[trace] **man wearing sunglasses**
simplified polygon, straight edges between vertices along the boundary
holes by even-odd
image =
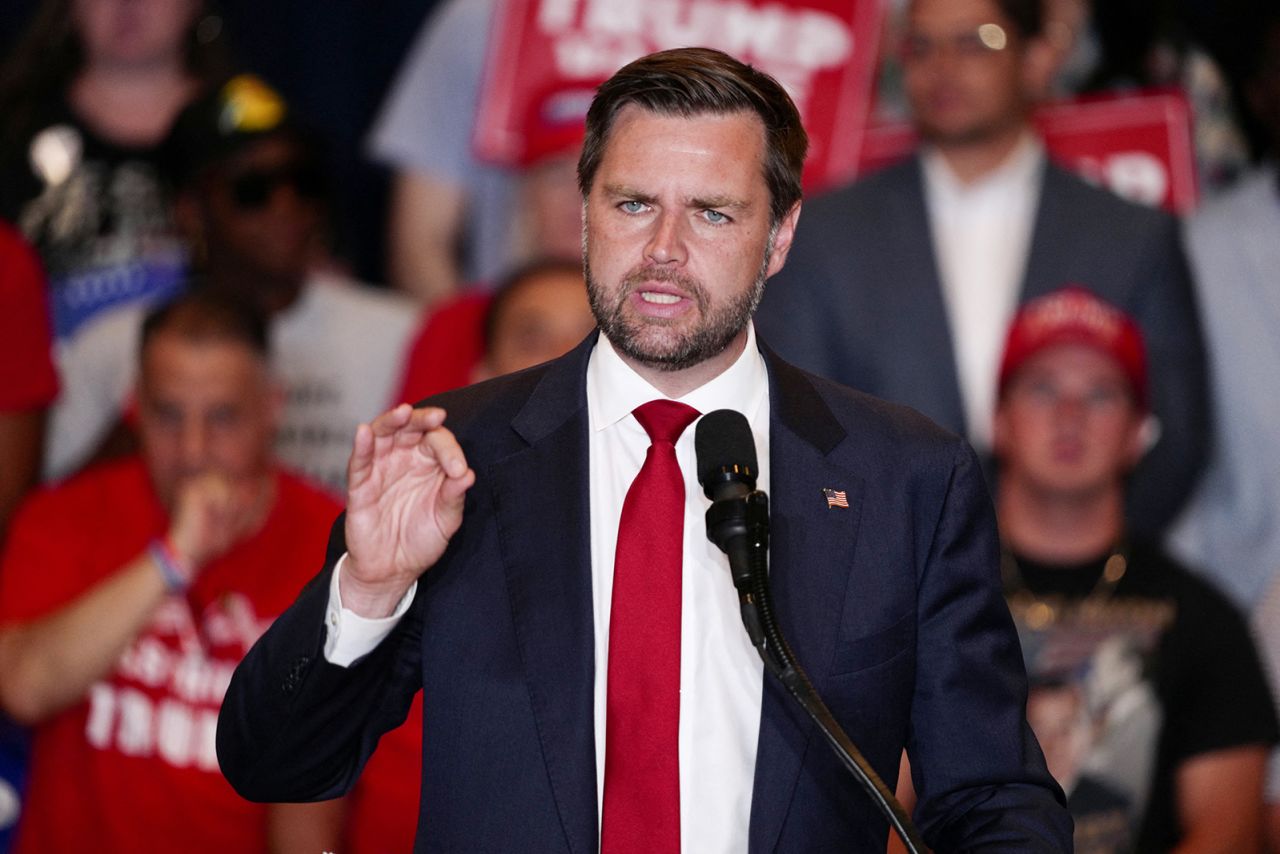
[[[347,456],[355,427],[392,403],[409,339],[419,323],[420,311],[410,299],[357,284],[337,271],[329,246],[328,200],[320,155],[312,138],[293,121],[281,97],[256,78],[241,74],[188,108],[177,121],[171,142],[177,185],[175,216],[190,247],[191,273],[211,289],[252,302],[269,317],[286,404],[276,449],[281,462],[340,495],[344,487]],[[55,416],[54,429],[77,429],[104,436],[121,413],[133,382],[132,345],[142,318],[142,309],[119,312],[86,333],[78,345],[92,350],[92,357],[77,360],[95,375],[69,383],[72,393]]]
[[[388,292],[360,286],[337,272],[330,253],[327,187],[316,144],[294,121],[279,96],[256,79],[243,75],[233,79],[214,96],[192,107],[179,121],[177,143],[187,151],[188,167],[177,201],[178,224],[193,245],[194,266],[215,289],[250,299],[271,317],[288,399],[276,451],[285,463],[339,493],[344,489],[349,443],[357,425],[392,403],[409,338],[420,316],[413,302]]]

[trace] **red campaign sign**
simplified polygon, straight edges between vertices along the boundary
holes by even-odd
[[[1034,120],[1051,158],[1097,185],[1102,185],[1128,200],[1161,207],[1175,214],[1187,214],[1195,208],[1198,199],[1191,129],[1191,109],[1185,97],[1180,92],[1162,91],[1135,95],[1105,96],[1046,104],[1037,109]],[[906,123],[875,126],[866,131],[858,172],[865,174],[907,156],[915,146],[915,135]]]
[[[520,165],[534,154],[526,149],[526,127],[551,98],[566,95],[582,109],[596,86],[627,62],[653,51],[684,46],[702,46],[720,49],[776,77],[794,98],[812,142],[805,172],[805,189],[813,191],[851,178],[856,172],[870,104],[883,18],[881,0],[500,0],[491,34],[484,90],[478,110],[474,144],[479,157],[505,165]]]

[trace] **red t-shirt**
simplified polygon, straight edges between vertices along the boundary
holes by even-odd
[[[0,411],[13,412],[46,407],[56,398],[58,391],[57,379],[52,360],[50,324],[48,312],[46,282],[43,270],[34,252],[17,231],[0,221]]]
[[[384,734],[365,766],[357,783],[349,795],[343,854],[403,854],[412,850],[418,822],[421,783],[423,734],[422,693],[418,691],[404,724]]]
[[[234,667],[275,616],[287,607],[322,563],[328,530],[340,509],[331,499],[291,475],[279,473],[276,502],[261,530],[206,567],[188,593],[167,598],[112,672],[94,684],[84,700],[36,727],[26,797],[15,849],[18,854],[58,851],[137,852],[266,852],[265,807],[239,798],[218,770],[214,742],[217,713]],[[141,554],[151,539],[166,532],[168,523],[141,461],[136,458],[90,470],[58,487],[35,494],[17,515],[0,568],[0,624],[30,620],[64,606]]]
[[[484,356],[484,323],[493,296],[486,293],[466,293],[443,304],[429,315],[410,347],[401,389],[393,401],[415,403],[423,398],[471,384],[476,366]]]

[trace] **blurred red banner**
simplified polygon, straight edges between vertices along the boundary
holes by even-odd
[[[1034,119],[1051,158],[1095,184],[1104,186],[1130,201],[1164,208],[1179,215],[1192,211],[1198,202],[1194,154],[1191,135],[1191,109],[1185,97],[1177,91],[1155,91],[1133,95],[1101,96],[1046,104],[1037,109]],[[909,155],[917,142],[910,126],[905,123],[873,126],[866,132],[858,172],[872,171]]]
[[[630,0],[499,0],[488,56],[484,91],[478,113],[474,142],[478,156],[500,164],[519,165],[527,160],[524,128],[533,112],[544,108],[548,98],[559,97],[570,110],[585,103],[596,86],[627,62],[653,51],[682,46],[702,46],[720,49],[776,77],[796,102],[812,142],[805,174],[805,189],[815,191],[853,177],[861,160],[861,145],[870,106],[885,5],[877,0]]]

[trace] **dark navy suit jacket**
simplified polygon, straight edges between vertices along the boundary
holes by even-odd
[[[920,160],[914,157],[804,204],[804,227],[798,230],[784,268],[771,280],[757,316],[757,327],[780,355],[803,368],[879,397],[912,406],[948,429],[964,434],[966,427],[950,327],[928,218]],[[1155,538],[1167,525],[1190,492],[1206,460],[1210,435],[1206,357],[1192,286],[1175,219],[1163,212],[1128,203],[1051,163],[1045,169],[1019,300],[1023,303],[1070,283],[1081,284],[1130,313],[1142,328],[1147,345],[1152,406],[1162,425],[1160,439],[1140,464],[1128,489],[1130,522],[1137,533]]]
[[[244,796],[260,801],[333,798],[350,788],[381,734],[403,720],[415,691],[425,686],[423,779],[417,851],[594,852],[598,843],[593,715],[594,647],[589,541],[588,434],[584,373],[594,336],[561,360],[437,398],[477,474],[461,527],[440,562],[423,575],[409,613],[377,650],[345,670],[323,660],[324,620],[331,567],[344,550],[341,519],[335,527],[325,568],[252,650],[233,678],[219,721],[218,752],[225,775]],[[969,446],[914,414],[804,373],[766,353],[771,379],[772,582],[784,631],[838,720],[892,787],[903,747],[911,751],[922,833],[938,850],[1069,851],[1071,824],[1024,718],[1025,680],[1017,639],[999,588],[994,516]],[[883,851],[887,827],[777,682],[765,678],[750,827],[750,851]],[[850,508],[828,509],[823,487],[846,490]]]

